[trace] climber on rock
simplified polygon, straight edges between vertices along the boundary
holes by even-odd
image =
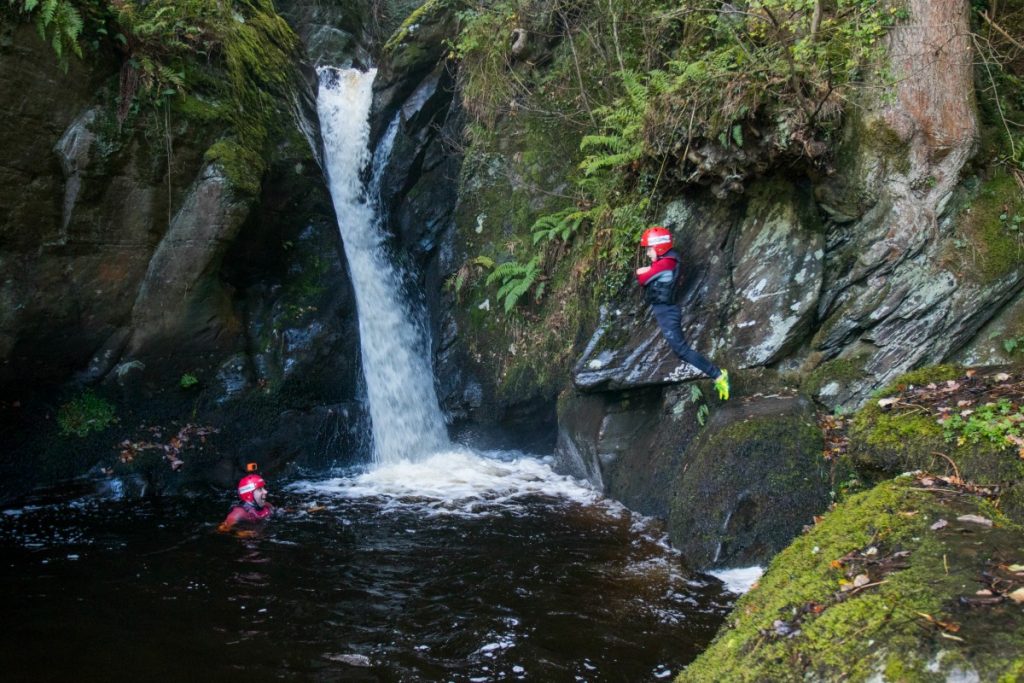
[[[681,259],[677,251],[673,249],[671,232],[663,226],[653,226],[644,231],[641,240],[641,246],[646,248],[646,254],[651,261],[651,265],[638,268],[636,272],[637,280],[642,287],[663,335],[673,352],[683,361],[693,366],[714,380],[714,385],[722,401],[729,398],[730,385],[727,370],[720,369],[703,356],[689,347],[682,337],[680,311],[675,302],[675,292],[681,269]]]
[[[253,473],[247,475],[239,481],[237,489],[242,504],[233,506],[224,521],[218,527],[218,531],[230,531],[238,522],[249,523],[265,520],[273,514],[275,508],[267,502],[267,494],[265,482],[261,476],[255,473],[255,467],[250,465],[249,471]]]

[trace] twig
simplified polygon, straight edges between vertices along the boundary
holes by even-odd
[[[943,458],[953,467],[954,475],[958,481],[963,481],[960,475],[959,469],[954,461],[948,456],[942,453],[933,450],[932,454],[937,455]]]
[[[567,18],[564,14],[561,14],[563,22],[566,27],[566,36],[568,39],[573,56],[579,85],[581,98],[593,125],[597,127],[597,122],[589,104],[585,89],[580,66],[578,56],[572,34],[572,30]]]
[[[877,582],[865,584],[861,586],[855,588],[851,590],[846,594],[849,596],[851,596],[864,589],[877,586],[888,583],[888,580],[882,580]]]
[[[1022,43],[1013,37],[1004,29],[1000,26],[991,18],[989,16],[986,11],[982,10],[979,14],[988,24],[1004,37],[1017,47],[1024,50],[1024,43]]]
[[[624,61],[622,57],[619,40],[617,27],[618,23],[618,15],[613,11],[612,0],[608,0],[608,9],[612,19],[612,26],[613,38],[617,57],[621,71],[625,72]]]
[[[999,95],[995,80],[990,68],[989,59],[983,59],[983,64],[992,86],[993,96],[1000,118],[1003,123],[1007,136],[1011,151],[1011,157],[1016,159],[1016,148],[1013,136],[1009,128]],[[977,35],[972,33],[972,40],[980,56],[983,52],[979,44]]]

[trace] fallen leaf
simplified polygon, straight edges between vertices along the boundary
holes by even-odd
[[[886,408],[899,402],[899,397],[891,397],[889,398],[884,398],[879,400],[878,403],[879,407]]]
[[[989,596],[993,595],[992,591],[988,589],[983,589],[976,591],[975,595],[984,596]]]
[[[948,526],[948,522],[944,519],[940,519],[930,526],[930,530],[939,530],[944,528]]]
[[[861,587],[870,583],[870,577],[866,574],[860,574],[854,578],[853,583],[853,587],[857,588]]]
[[[839,560],[834,560],[830,562],[830,567],[833,569],[839,569],[843,567],[843,563]]]
[[[957,521],[962,522],[968,522],[978,524],[989,527],[993,526],[992,521],[984,517],[977,515],[962,515],[957,518]]]
[[[957,406],[962,408],[965,407],[969,406],[973,404],[973,401],[967,400],[962,400],[958,401]]]
[[[1016,603],[1020,604],[1024,603],[1024,586],[1008,594],[1008,597]]]
[[[993,379],[997,382],[1005,382],[1010,379],[1010,375],[1004,372],[1001,372],[993,376]]]
[[[971,378],[976,374],[976,370],[974,369],[970,369],[965,372],[966,377]]]
[[[961,628],[960,625],[953,622],[943,622],[926,613],[918,612],[917,614],[944,631],[952,633],[958,632]]]
[[[1007,567],[1009,571],[1017,573],[1020,572],[1024,572],[1024,565],[1020,564],[1012,564]]]
[[[870,557],[876,556],[878,553],[877,547],[872,546],[867,549],[864,553],[865,556]]]

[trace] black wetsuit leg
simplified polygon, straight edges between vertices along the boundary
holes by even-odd
[[[710,378],[717,378],[722,371],[703,356],[688,346],[684,340],[681,331],[681,316],[678,306],[671,304],[653,304],[652,309],[664,337],[670,347],[681,360],[695,367]]]

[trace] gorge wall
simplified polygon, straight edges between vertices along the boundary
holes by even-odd
[[[557,453],[564,469],[590,479],[636,510],[668,519],[673,538],[700,565],[758,561],[775,553],[829,500],[830,474],[820,466],[815,410],[851,409],[904,370],[953,358],[988,364],[1007,358],[998,336],[1022,333],[1020,240],[1001,216],[1022,213],[1019,179],[993,160],[985,141],[993,122],[979,114],[968,3],[911,2],[884,40],[890,81],[866,88],[845,112],[828,149],[798,163],[766,154],[767,144],[719,148],[707,139],[681,153],[701,172],[665,185],[647,221],[670,225],[687,258],[681,297],[687,339],[734,374],[734,401],[722,407],[688,368],[679,369],[618,258],[580,234],[539,242],[530,227],[572,198],[586,124],[514,92],[499,116],[484,121],[470,96],[473,46],[458,42],[475,17],[457,2],[434,0],[421,6],[286,2],[277,8],[292,26],[268,44],[292,66],[274,75],[253,75],[258,89],[277,88],[255,185],[222,142],[238,138],[239,119],[198,116],[190,99],[122,121],[117,99],[124,56],[107,46],[65,75],[28,23],[5,22],[0,54],[8,127],[4,143],[2,347],[4,434],[14,446],[5,466],[13,474],[27,453],[49,453],[57,474],[72,475],[94,461],[128,464],[162,487],[183,480],[153,448],[148,467],[118,461],[119,442],[153,444],[147,433],[158,423],[217,425],[227,451],[195,456],[189,469],[201,480],[231,481],[240,463],[257,455],[269,466],[365,455],[354,307],[319,162],[312,65],[376,63],[375,139],[397,118],[399,131],[382,187],[395,254],[416,277],[407,294],[426,305],[442,402],[459,439]],[[494,44],[508,50],[507,78],[556,89],[547,75],[582,51],[555,12],[502,18]],[[81,438],[58,432],[61,409],[93,391],[116,405],[121,427]],[[522,263],[539,250],[531,288],[512,307],[491,276],[502,264]],[[699,533],[685,535],[714,483],[716,495]],[[278,17],[269,4],[251,3],[252,16]],[[793,497],[801,503],[781,510],[778,501]],[[723,485],[722,462],[736,475]]]

